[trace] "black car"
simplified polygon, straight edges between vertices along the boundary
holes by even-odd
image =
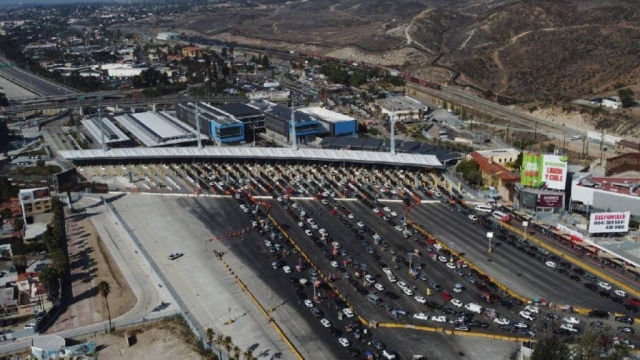
[[[427,301],[425,304],[425,305],[427,308],[438,309],[441,307],[440,305],[432,301]]]
[[[296,292],[296,296],[301,300],[303,300],[307,299],[307,295],[303,292],[299,291],[300,292]]]
[[[583,269],[579,268],[575,267],[577,268],[573,268],[573,271],[578,274],[581,275],[585,275],[585,271]]]
[[[400,297],[398,295],[391,291],[385,291],[384,294],[388,299],[396,300]]]
[[[498,328],[502,331],[507,331],[513,333],[517,331],[517,328],[515,326],[509,325],[502,325]]]
[[[485,322],[477,321],[470,321],[468,324],[469,326],[482,328],[484,329],[489,328],[489,324]]]
[[[599,295],[606,298],[611,298],[611,293],[608,291],[602,290],[604,291],[599,291]]]
[[[574,274],[570,274],[572,275],[569,275],[569,279],[570,279],[576,282],[580,282],[581,280],[579,276]]]
[[[617,330],[617,332],[631,334],[635,334],[635,330],[633,328],[629,327],[618,327]]]
[[[633,313],[637,313],[639,309],[635,306],[630,304],[624,304],[623,307],[627,310]]]
[[[584,286],[588,289],[592,291],[597,291],[598,289],[597,285],[596,285],[592,283],[585,283]]]
[[[451,308],[445,308],[442,310],[444,314],[450,315],[454,315],[458,313],[453,309]]]
[[[566,329],[557,328],[559,329],[554,329],[553,332],[556,335],[566,336],[570,336],[574,333]]]
[[[612,296],[611,295],[610,300],[613,302],[617,304],[622,304],[624,303],[623,299],[618,296]]]
[[[339,329],[335,327],[330,327],[329,330],[332,335],[337,337],[342,335],[342,331]]]
[[[569,274],[569,273],[566,269],[562,268],[558,268],[560,269],[557,269],[557,272],[563,275],[568,276]]]
[[[505,300],[501,300],[500,303],[502,306],[508,309],[514,308],[513,307],[514,305],[510,302],[512,301]]]
[[[616,316],[615,319],[616,321],[624,323],[630,325],[634,324],[634,320],[632,317],[626,316]]]
[[[351,356],[351,357],[356,358],[361,354],[361,351],[359,349],[353,348],[349,348],[348,350]]]

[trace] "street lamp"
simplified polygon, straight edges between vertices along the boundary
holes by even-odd
[[[527,233],[528,221],[523,221],[522,224],[524,232],[524,240],[527,240]]]
[[[487,232],[487,237],[489,241],[489,243],[488,252],[490,253],[492,252],[492,248],[491,244],[493,236],[493,232]]]

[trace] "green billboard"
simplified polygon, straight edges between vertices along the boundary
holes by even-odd
[[[523,186],[538,187],[542,184],[543,180],[542,164],[543,160],[543,155],[533,152],[524,152],[523,157],[521,173],[521,183]]]

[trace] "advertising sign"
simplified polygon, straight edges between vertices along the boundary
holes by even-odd
[[[585,240],[585,236],[583,234],[576,230],[570,228],[561,224],[557,224],[556,229],[557,231],[562,232],[571,236],[571,239],[576,242],[581,242]]]
[[[630,211],[625,212],[618,212],[596,213],[592,213],[590,217],[589,229],[589,233],[605,233],[628,232],[630,217]]]
[[[544,182],[546,189],[565,190],[566,184],[568,164],[568,160],[566,156],[550,155],[544,155],[542,162],[542,181]]]
[[[525,190],[521,190],[520,193],[520,202],[521,206],[529,208],[535,208],[537,204],[537,196],[535,193],[529,192]]]
[[[24,189],[19,191],[19,198],[22,204],[26,204],[34,202],[36,200],[50,197],[49,190],[46,186],[45,188]]]
[[[538,199],[537,206],[545,208],[561,208],[564,204],[563,199],[563,195],[559,194],[539,194]]]
[[[95,354],[96,350],[96,346],[94,340],[89,342],[72,346],[64,347],[56,351],[52,350],[47,350],[36,347],[31,347],[32,356],[38,360],[44,360],[67,359],[76,358],[82,356]]]
[[[530,152],[523,152],[523,158],[521,176],[521,184],[525,186],[537,187],[541,185],[542,181],[542,174],[541,163],[542,155],[538,153]]]

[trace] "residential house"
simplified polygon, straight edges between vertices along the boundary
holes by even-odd
[[[477,152],[473,152],[467,155],[467,159],[473,159],[479,164],[480,172],[485,186],[495,188],[503,199],[508,201],[510,200],[514,190],[515,184],[520,181],[520,175],[510,171],[502,165],[498,163],[492,158],[487,158]]]
[[[17,285],[19,293],[18,305],[23,305],[40,302],[42,300],[44,301],[46,297],[46,292],[43,285],[39,281],[39,273],[35,272],[24,272],[26,273],[19,274],[17,280]]]
[[[183,48],[182,49],[182,55],[186,57],[200,57],[204,49],[203,49],[199,47],[192,46],[188,46]]]
[[[640,143],[633,142],[628,140],[621,140],[616,143],[616,145],[615,152],[618,154],[622,154],[640,152]]]

